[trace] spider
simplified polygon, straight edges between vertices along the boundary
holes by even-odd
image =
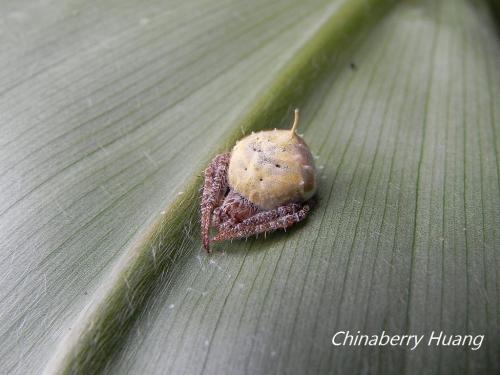
[[[210,252],[210,242],[246,237],[289,227],[305,219],[310,211],[311,200],[316,190],[316,172],[313,157],[306,143],[296,132],[299,120],[299,112],[296,108],[294,120],[291,130],[273,130],[254,133],[238,141],[230,153],[218,154],[204,171],[204,183],[201,204],[201,229],[205,251]],[[210,230],[213,226],[218,233],[210,240]]]

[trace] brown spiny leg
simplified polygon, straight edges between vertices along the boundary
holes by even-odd
[[[242,226],[247,226],[263,224],[287,215],[292,214],[300,210],[302,205],[295,203],[290,203],[290,204],[276,208],[277,209],[266,211],[262,211],[249,216],[244,220],[240,223],[244,225]],[[234,228],[238,223],[233,223],[230,221],[222,223],[219,227],[219,232],[227,231]]]
[[[217,227],[223,222],[226,220],[225,217],[226,216],[224,212],[223,211],[221,206],[219,206],[215,208],[212,215],[212,219],[211,226],[216,227]]]
[[[223,202],[219,207],[214,210],[212,221],[214,226],[220,230],[220,225],[234,225],[241,222],[246,219],[253,216],[259,210],[257,206],[241,195],[233,190],[230,190]]]
[[[260,233],[273,231],[277,229],[285,229],[306,218],[310,210],[307,204],[303,205],[295,203],[291,203],[272,210],[260,212],[236,225],[229,225],[222,224],[219,228],[219,232],[213,239],[213,241],[220,241],[235,238],[246,237]]]
[[[227,173],[230,157],[230,153],[223,153],[225,154],[220,154],[215,157],[205,171],[204,176],[204,184],[201,203],[201,225],[203,240],[203,245],[207,252],[210,252],[209,245],[210,240],[209,233],[212,213],[215,207],[219,205],[225,194],[228,187],[227,178]]]

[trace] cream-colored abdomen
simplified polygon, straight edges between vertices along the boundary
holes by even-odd
[[[252,134],[239,141],[232,150],[228,174],[229,183],[232,188],[258,206],[263,209],[272,209],[287,203],[304,201],[312,197],[316,190],[316,172],[312,155],[308,147],[302,138],[295,133],[288,130],[271,130]]]

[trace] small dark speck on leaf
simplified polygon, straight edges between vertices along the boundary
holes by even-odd
[[[350,63],[350,67],[352,70],[356,70],[357,69],[357,65],[353,62]]]

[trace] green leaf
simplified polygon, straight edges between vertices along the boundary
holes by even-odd
[[[298,373],[494,373],[499,371],[500,329],[500,229],[500,51],[498,26],[486,1],[421,1],[345,0],[218,2],[205,1],[165,3],[111,0],[94,4],[13,2],[2,4],[0,96],[0,224],[0,373],[28,374],[33,373]],[[293,107],[302,109],[301,131],[318,159],[319,203],[303,225],[262,238],[216,244],[212,255],[204,254],[199,237],[198,209],[202,170],[216,153],[228,150],[237,139],[252,130],[289,126]],[[332,336],[340,330],[370,334],[455,334],[486,335],[480,349],[421,345],[413,351],[403,346],[333,347]]]

